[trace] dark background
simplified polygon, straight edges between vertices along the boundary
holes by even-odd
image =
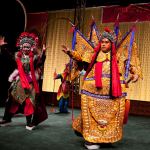
[[[21,1],[24,5],[26,8],[28,12],[37,12],[53,10],[65,9],[78,7],[81,6],[91,7],[100,6],[117,5],[126,6],[130,4],[141,3],[147,3],[150,1],[148,0],[21,0]]]
[[[19,0],[1,0],[0,3],[0,35],[5,36],[5,40],[6,40],[8,44],[5,47],[1,48],[0,57],[0,106],[4,104],[7,98],[7,91],[10,85],[10,83],[8,83],[8,77],[10,74],[15,68],[16,67],[14,57],[14,52],[18,50],[16,48],[15,46],[16,40],[19,35],[23,30],[24,32],[25,18],[24,12],[19,2],[21,2],[25,8],[25,9],[27,13],[42,12],[54,10],[67,9],[83,8],[87,7],[106,6],[115,5],[128,6],[129,4],[142,3],[147,3],[150,1],[148,0],[97,0]]]
[[[5,102],[7,98],[7,91],[10,85],[9,81],[8,83],[8,78],[9,76],[12,72],[15,69],[16,65],[14,58],[14,53],[16,50],[15,43],[16,45],[16,38],[18,37],[19,33],[23,31],[24,30],[25,18],[22,8],[19,3],[14,0],[4,0],[0,1],[0,35],[5,37],[5,40],[8,44],[4,46],[1,47],[0,56],[0,106],[4,105]]]

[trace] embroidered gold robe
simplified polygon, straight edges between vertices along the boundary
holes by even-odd
[[[101,50],[96,61],[99,62],[103,62],[102,73],[102,88],[98,90],[95,86],[95,81],[94,76],[95,64],[85,79],[83,85],[81,95],[81,114],[74,120],[73,125],[73,129],[81,133],[86,141],[87,141],[95,143],[112,143],[117,141],[121,139],[122,137],[123,122],[125,107],[125,85],[122,81],[122,96],[119,98],[112,99],[110,95],[110,83],[111,79],[110,68],[110,52],[108,53],[103,53]]]

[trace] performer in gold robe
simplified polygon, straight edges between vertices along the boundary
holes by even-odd
[[[88,52],[88,50],[83,52],[79,54],[78,50],[70,51],[67,47],[63,46],[63,51],[71,57],[76,60],[83,63],[85,70],[86,68],[86,73],[84,77],[84,80],[81,92],[81,113],[73,122],[73,128],[76,133],[80,133],[83,137],[85,141],[85,147],[88,149],[100,149],[100,144],[105,143],[113,143],[118,141],[122,139],[123,125],[125,110],[126,86],[124,78],[125,66],[125,62],[127,59],[121,59],[120,55],[116,55],[116,51],[115,42],[116,38],[114,33],[107,28],[105,30],[101,36],[100,41],[98,45],[94,50],[94,54]],[[134,64],[130,64],[129,71],[131,71],[130,81],[137,81],[141,75],[138,67]],[[133,54],[130,62],[132,62],[134,54]],[[117,50],[121,51],[119,48]]]

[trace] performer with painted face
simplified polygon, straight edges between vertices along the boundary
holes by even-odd
[[[85,147],[88,149],[99,149],[101,144],[106,143],[113,143],[118,141],[122,139],[123,125],[124,116],[125,112],[125,106],[126,88],[124,78],[125,66],[122,66],[122,70],[119,70],[120,66],[119,62],[124,61],[123,59],[119,61],[116,54],[115,43],[116,38],[115,33],[111,31],[107,28],[105,28],[105,31],[101,34],[100,39],[98,46],[94,50],[94,54],[89,53],[85,50],[78,54],[78,50],[72,51],[67,48],[68,47],[63,46],[63,51],[71,57],[81,63],[82,62],[85,68],[87,68],[85,74],[81,92],[81,113],[73,122],[73,128],[76,134],[83,136],[85,143]],[[140,76],[137,67],[133,73],[132,80],[136,82],[139,76]],[[132,65],[129,67],[133,67]]]
[[[34,122],[33,118],[36,109],[37,103],[37,96],[40,93],[39,86],[38,82],[40,75],[36,68],[37,64],[35,63],[39,62],[40,56],[37,55],[36,51],[37,51],[39,39],[38,38],[34,33],[24,32],[23,33],[22,32],[17,40],[17,44],[16,45],[19,49],[19,51],[15,53],[15,58],[17,65],[17,70],[16,68],[12,74],[11,74],[9,78],[9,82],[12,82],[9,92],[8,102],[3,119],[0,123],[0,125],[4,125],[10,122],[13,115],[19,112],[23,113],[26,117],[26,129],[31,130],[38,124],[36,119],[36,122]]]

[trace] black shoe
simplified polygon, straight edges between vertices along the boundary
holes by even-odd
[[[77,136],[82,137],[84,136],[79,132],[75,130],[74,131],[74,132]]]
[[[62,112],[55,112],[55,114],[62,114]]]
[[[3,127],[8,125],[12,122],[9,120],[10,121],[7,120],[1,120],[0,122],[0,126]]]
[[[100,144],[102,148],[113,148],[115,146],[111,143],[102,143]]]
[[[71,112],[65,111],[67,112],[62,112],[68,114]]]

